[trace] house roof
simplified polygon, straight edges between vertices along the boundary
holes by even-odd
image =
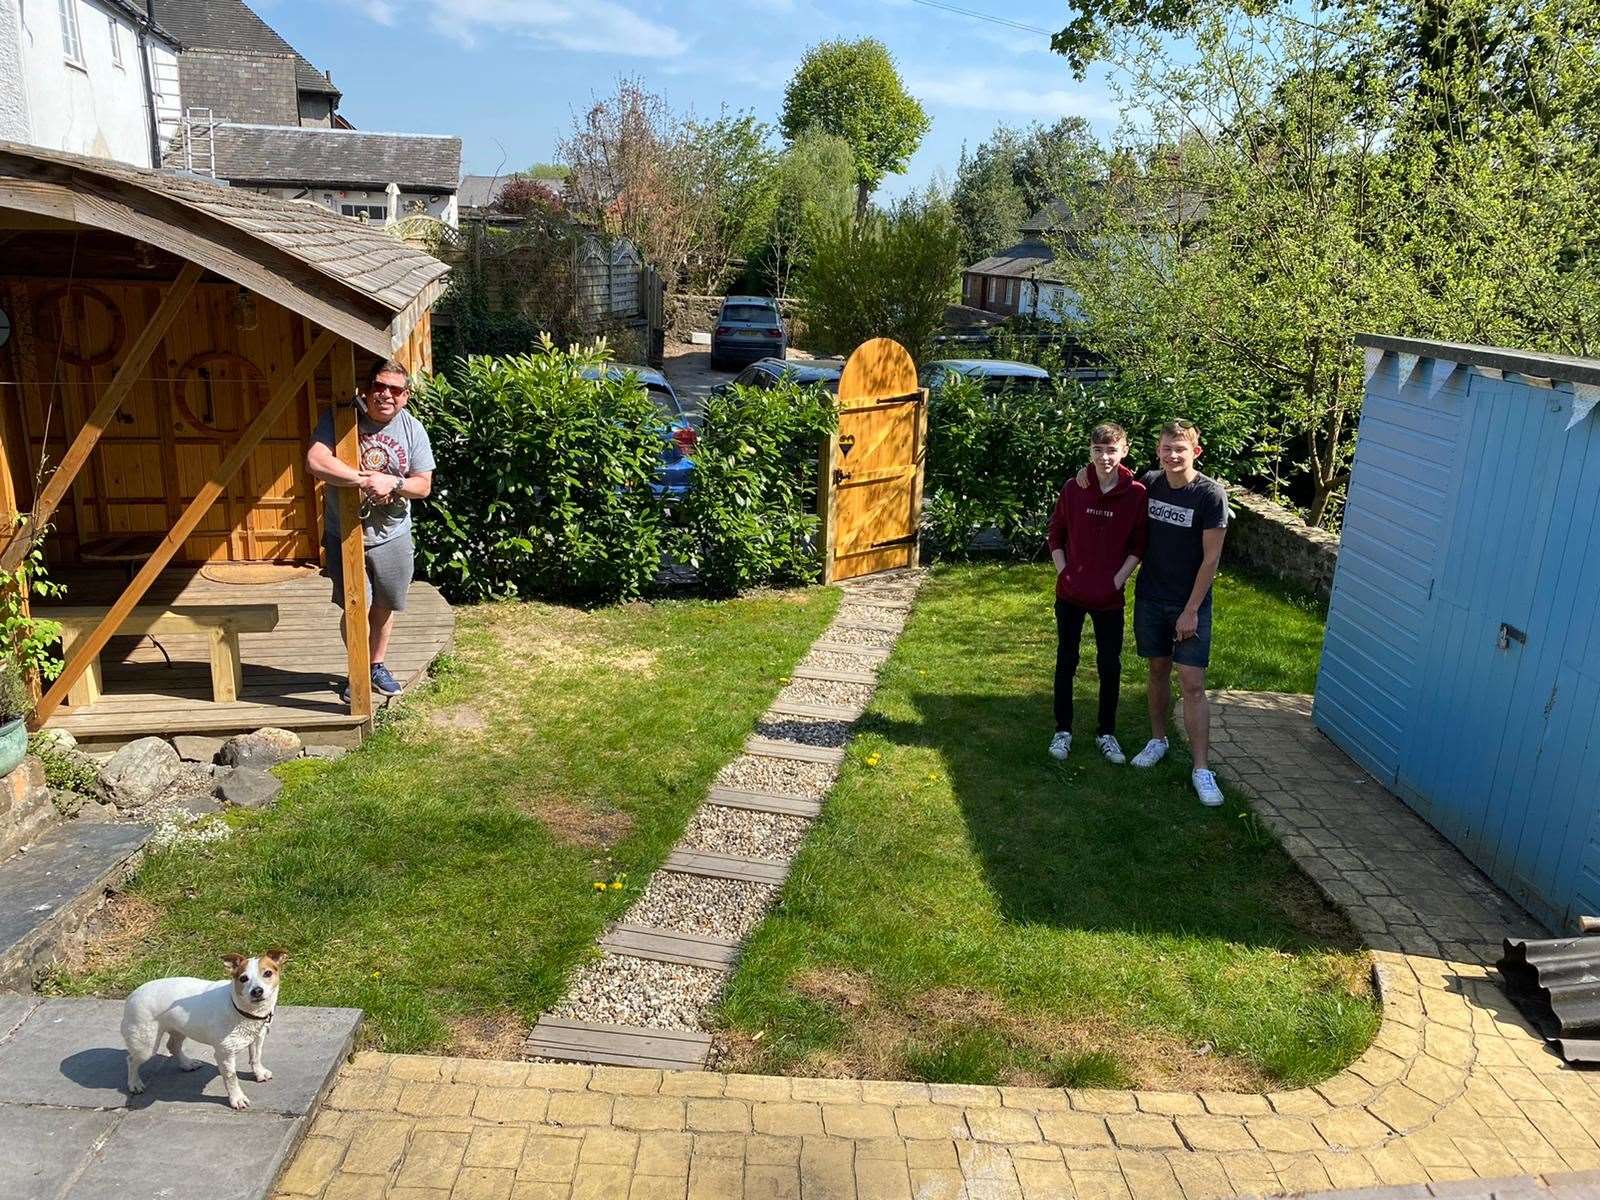
[[[508,175],[489,176],[468,174],[461,178],[457,194],[459,207],[486,208],[493,205],[506,184],[514,176]]]
[[[1046,243],[1031,240],[1022,242],[965,268],[968,273],[1011,278],[1026,278],[1057,282],[1060,277],[1054,266],[1054,252]]]
[[[212,131],[217,177],[238,183],[344,187],[383,190],[391,181],[406,189],[451,193],[458,189],[462,141],[458,136],[393,133],[327,128],[218,122]],[[169,167],[182,163],[182,145],[176,141],[165,156]]]
[[[292,53],[296,61],[296,82],[299,90],[341,96],[340,91],[326,74],[315,67],[240,0],[160,0],[158,10],[160,21],[184,48],[220,49],[272,54]]]
[[[177,40],[173,34],[158,21],[151,20],[143,5],[134,3],[133,0],[105,0],[105,2],[131,19],[137,25],[148,21],[150,32],[166,41],[177,45]]]
[[[1019,228],[1023,234],[1040,234],[1066,228],[1071,222],[1071,215],[1064,202],[1058,199],[1053,199],[1045,206],[1030,216]]]
[[[9,209],[125,235],[192,261],[306,317],[374,353],[387,356],[397,350],[444,289],[447,266],[431,255],[391,237],[381,229],[343,218],[318,205],[263,196],[208,180],[0,141],[0,210]]]

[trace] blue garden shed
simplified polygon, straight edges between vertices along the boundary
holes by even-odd
[[[1371,335],[1357,339],[1366,350],[1367,384],[1315,699],[1316,725],[1554,930],[1574,929],[1580,914],[1600,914],[1600,407],[1600,361]]]

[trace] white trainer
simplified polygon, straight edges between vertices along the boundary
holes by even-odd
[[[1205,769],[1195,769],[1192,773],[1192,783],[1203,805],[1210,807],[1218,807],[1224,803],[1224,798],[1212,771]]]
[[[1111,734],[1103,734],[1096,737],[1096,744],[1107,761],[1115,765],[1125,765],[1126,757],[1115,736]]]
[[[1148,768],[1154,766],[1166,755],[1168,748],[1168,741],[1164,739],[1153,739],[1148,740],[1146,745],[1132,760],[1132,765],[1141,768]]]
[[[1068,757],[1071,741],[1071,733],[1066,731],[1058,731],[1053,737],[1049,745],[1048,751],[1051,756],[1059,760],[1064,760]]]

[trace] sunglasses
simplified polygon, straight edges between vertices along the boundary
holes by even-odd
[[[409,385],[392,385],[375,382],[369,386],[369,392],[375,395],[382,395],[405,396],[409,391]]]

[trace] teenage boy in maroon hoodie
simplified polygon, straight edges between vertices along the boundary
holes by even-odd
[[[1063,488],[1050,521],[1047,542],[1057,571],[1055,608],[1058,632],[1054,693],[1056,732],[1049,745],[1049,754],[1063,760],[1070,752],[1074,677],[1078,666],[1082,629],[1086,617],[1092,621],[1095,636],[1099,694],[1096,744],[1108,761],[1118,765],[1127,761],[1114,733],[1119,696],[1124,622],[1123,589],[1144,553],[1146,530],[1146,488],[1121,464],[1128,451],[1128,438],[1121,426],[1105,422],[1091,432],[1091,470],[1088,487],[1078,487],[1071,478]]]

